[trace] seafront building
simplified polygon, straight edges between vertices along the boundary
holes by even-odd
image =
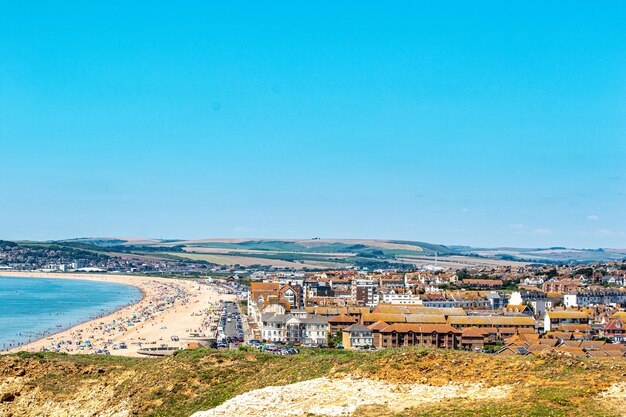
[[[255,323],[255,338],[290,344],[323,345],[338,340],[348,349],[358,349],[415,346],[470,350],[501,349],[501,354],[525,354],[546,347],[568,349],[574,344],[587,356],[594,355],[591,345],[579,344],[601,336],[618,343],[624,340],[626,313],[621,314],[626,303],[626,290],[622,288],[598,288],[580,278],[547,279],[543,277],[533,280],[525,278],[522,270],[512,272],[522,287],[519,291],[507,291],[502,288],[507,279],[469,278],[458,279],[454,273],[426,271],[415,273],[336,271],[300,274],[297,278],[284,276],[279,279],[265,273],[256,277],[261,280],[251,282],[248,297],[248,314]],[[610,342],[601,352],[610,351],[607,355],[616,355]],[[516,341],[523,340],[526,347],[515,346]],[[527,284],[535,283],[535,287],[523,287],[523,278]],[[445,289],[451,285],[462,288]]]

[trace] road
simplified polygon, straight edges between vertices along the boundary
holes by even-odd
[[[229,321],[227,320],[224,326],[224,333],[227,338],[229,337],[233,340],[238,340],[239,334],[239,330],[237,327],[237,317],[240,317],[238,309],[236,303],[227,303],[225,310],[227,317],[233,317]]]

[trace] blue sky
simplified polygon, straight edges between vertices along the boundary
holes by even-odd
[[[519,2],[495,7],[493,3],[441,2],[434,3],[300,2],[224,5],[201,2],[115,2],[87,5],[82,2],[4,3],[0,24],[0,239],[55,239],[84,236],[131,236],[177,238],[228,237],[279,237],[388,238],[483,246],[527,246],[626,247],[626,5],[622,2]]]

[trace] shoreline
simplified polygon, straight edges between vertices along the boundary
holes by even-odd
[[[53,332],[45,334],[34,340],[27,341],[11,348],[7,350],[0,350],[0,355],[20,351],[27,346],[58,335],[90,322],[106,318],[115,314],[122,310],[137,305],[146,299],[146,293],[143,288],[135,283],[128,282],[123,279],[131,276],[116,274],[109,275],[103,274],[67,273],[42,272],[36,271],[31,273],[27,271],[0,271],[0,280],[4,277],[8,278],[27,279],[58,279],[84,281],[105,282],[115,284],[131,286],[139,290],[140,298],[134,302],[125,304],[105,314],[95,317],[91,316],[74,324],[64,326]],[[112,281],[105,279],[110,277],[114,278],[122,278],[124,282]]]
[[[185,325],[194,325],[196,330],[202,327],[202,317],[208,308],[220,301],[219,293],[216,289],[205,284],[176,278],[150,277],[135,275],[28,272],[24,271],[0,271],[0,277],[56,279],[68,279],[114,283],[132,286],[140,290],[141,299],[102,316],[91,318],[79,323],[0,353],[4,354],[22,351],[34,352],[43,351],[53,351],[71,353],[106,353],[128,356],[139,356],[138,351],[143,345],[172,344],[174,336],[183,335],[192,331]],[[175,347],[184,347],[183,342],[179,340]],[[161,325],[159,329],[154,328],[157,323]],[[127,348],[120,348],[120,343],[124,344]],[[168,339],[163,337],[174,332]],[[196,311],[196,307],[200,307],[200,311]]]

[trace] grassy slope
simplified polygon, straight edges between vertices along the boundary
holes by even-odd
[[[391,240],[388,242],[393,243],[417,246],[423,249],[427,253],[432,255],[437,252],[441,255],[447,255],[456,254],[455,250],[454,250],[449,247],[442,245],[432,244],[424,242],[395,240]]]
[[[399,414],[403,416],[440,415],[472,416],[476,415],[573,416],[590,415],[603,416],[620,415],[595,398],[599,392],[626,376],[626,361],[619,359],[583,360],[566,357],[500,357],[468,353],[418,349],[393,349],[372,353],[326,350],[304,350],[300,355],[283,357],[268,354],[237,351],[227,352],[201,349],[181,352],[175,357],[155,359],[137,359],[114,357],[48,354],[0,357],[0,384],[10,369],[26,369],[27,387],[40,389],[38,396],[56,401],[76,401],[75,395],[83,386],[91,390],[101,386],[114,387],[117,401],[128,399],[134,412],[142,416],[188,416],[196,411],[208,409],[244,392],[270,385],[281,385],[339,373],[354,373],[395,382],[418,382],[438,385],[450,382],[482,382],[488,385],[514,385],[514,398],[499,402],[479,402],[460,399],[428,405]],[[384,409],[358,409],[356,416],[390,415]]]
[[[314,240],[312,246],[305,246],[295,242],[283,241],[249,241],[238,243],[217,242],[199,243],[188,247],[192,250],[194,246],[203,247],[212,247],[224,249],[224,253],[213,253],[209,254],[188,252],[171,251],[172,247],[150,244],[129,246],[117,245],[97,245],[102,242],[118,242],[113,240],[106,241],[98,240],[91,241],[78,240],[74,241],[44,242],[37,242],[19,243],[23,246],[29,246],[35,248],[63,248],[69,250],[80,250],[102,255],[127,257],[135,255],[147,256],[151,258],[178,261],[190,260],[207,262],[225,265],[233,264],[232,256],[292,262],[329,262],[333,265],[342,264],[348,266],[362,263],[366,264],[377,261],[392,261],[398,255],[414,255],[422,258],[426,253],[420,251],[385,249],[381,251],[379,247],[338,243],[331,243],[317,244]],[[237,251],[237,249],[252,249],[262,251],[278,251],[278,253],[259,253],[253,254]],[[366,257],[368,252],[379,250],[381,257]],[[346,253],[344,257],[335,255],[338,253]]]

